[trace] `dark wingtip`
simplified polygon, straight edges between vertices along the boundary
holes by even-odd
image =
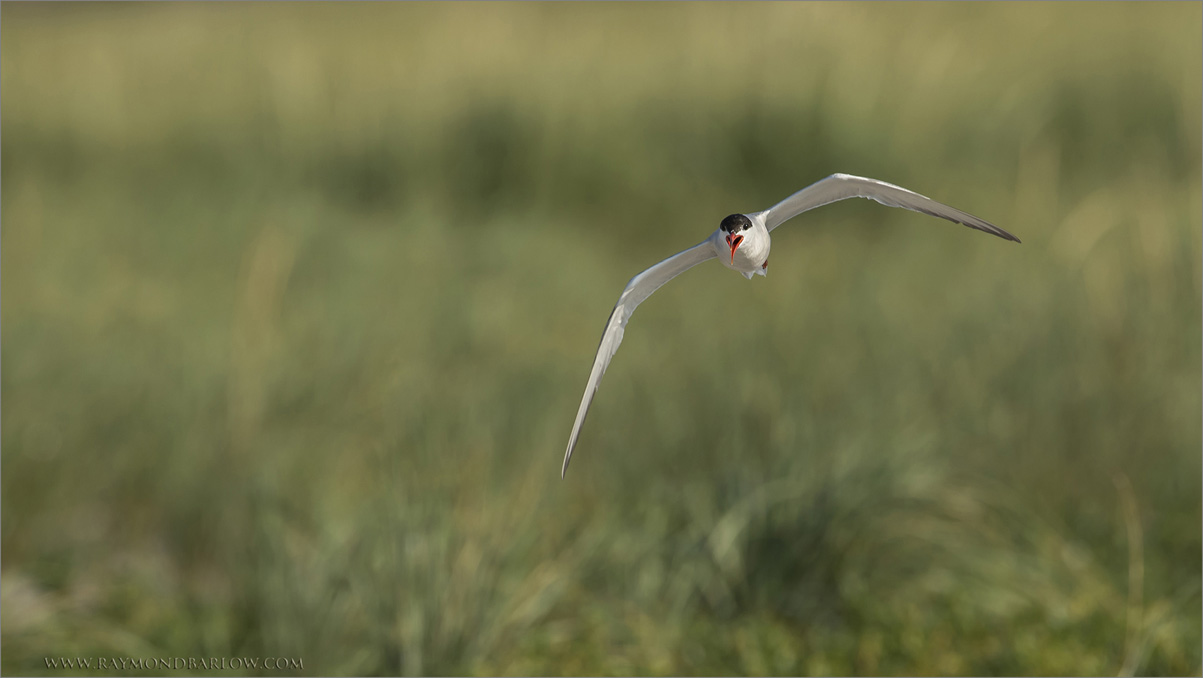
[[[985,222],[990,228],[983,228],[979,225],[960,222],[967,226],[981,230],[1006,240],[1021,244],[1021,240],[1017,237],[1009,232],[995,225]]]
[[[966,221],[959,221],[957,222],[972,228],[983,231],[1000,238],[1017,243],[1022,243],[1019,238],[1007,231],[991,223],[982,221],[978,224],[970,223]]]

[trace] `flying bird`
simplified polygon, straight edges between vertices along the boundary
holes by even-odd
[[[755,274],[766,275],[771,243],[770,232],[789,219],[819,206],[850,198],[867,198],[888,206],[904,208],[941,218],[1018,243],[1019,238],[984,220],[901,187],[878,180],[837,173],[827,177],[793,194],[767,210],[748,214],[732,214],[721,221],[719,228],[703,241],[648,268],[631,279],[621,294],[606,324],[570,436],[563,462],[562,477],[565,475],[587,413],[605,372],[622,340],[625,327],[636,307],[664,284],[694,266],[716,257],[727,267],[751,279]]]

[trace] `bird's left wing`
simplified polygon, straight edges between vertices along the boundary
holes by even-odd
[[[588,411],[605,371],[622,340],[625,326],[637,306],[668,281],[692,267],[717,256],[708,238],[701,243],[664,260],[633,277],[624,289],[606,324],[579,409],[572,430],[563,462],[562,477],[564,476]]]
[[[770,232],[785,221],[806,211],[829,203],[855,197],[867,198],[888,206],[903,208],[948,220],[1018,243],[1019,239],[1010,233],[982,219],[904,188],[878,180],[844,174],[834,174],[793,194],[768,210],[759,213]]]

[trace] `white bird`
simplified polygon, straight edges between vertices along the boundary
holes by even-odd
[[[743,274],[749,281],[755,274],[766,275],[771,243],[770,232],[784,222],[804,212],[829,203],[855,197],[868,198],[888,206],[904,208],[945,219],[1018,243],[1019,239],[1006,231],[979,218],[898,186],[877,180],[836,173],[797,192],[765,211],[747,214],[733,214],[723,219],[718,229],[702,242],[660,262],[633,277],[623,291],[606,324],[570,436],[562,467],[562,478],[565,474],[587,413],[605,372],[622,340],[625,327],[636,307],[664,284],[694,266],[717,256],[726,267]]]

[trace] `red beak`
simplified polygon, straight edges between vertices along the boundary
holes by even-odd
[[[728,234],[725,239],[731,250],[731,261],[733,265],[734,253],[743,240],[743,236],[740,235]]]

